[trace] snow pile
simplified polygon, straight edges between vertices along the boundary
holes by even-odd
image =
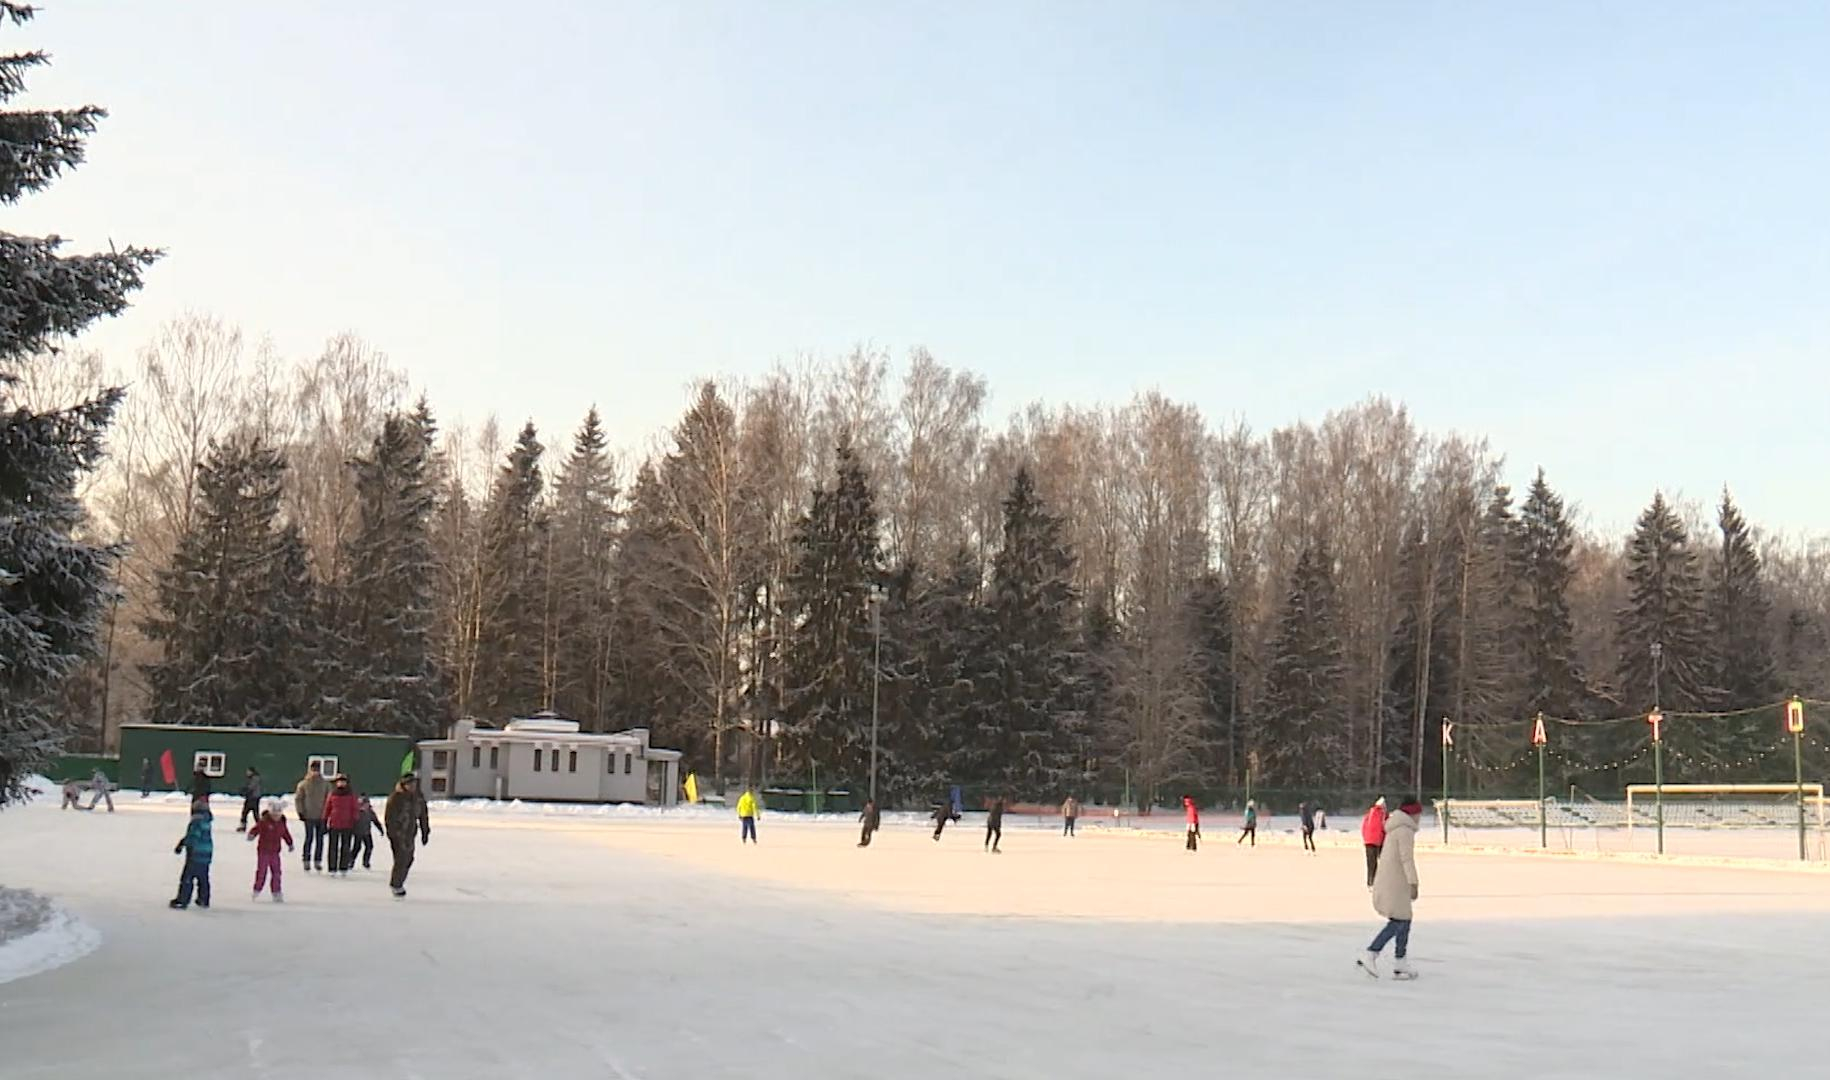
[[[26,778],[24,785],[25,790],[29,798],[56,796],[61,790],[62,786],[41,775],[34,774]]]
[[[81,958],[96,949],[100,943],[100,935],[95,929],[36,893],[0,887],[0,984],[53,969]]]

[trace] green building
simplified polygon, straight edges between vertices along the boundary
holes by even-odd
[[[334,731],[138,724],[124,724],[120,730],[120,785],[137,788],[141,782],[142,762],[151,763],[152,790],[189,790],[194,770],[202,768],[217,792],[239,792],[246,768],[253,766],[261,775],[264,794],[288,794],[316,760],[326,776],[346,773],[359,793],[385,796],[400,776],[406,756],[414,751],[414,740],[402,736]],[[166,783],[161,766],[161,757],[169,751],[176,783]]]

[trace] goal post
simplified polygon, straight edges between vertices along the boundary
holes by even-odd
[[[1626,828],[1630,836],[1634,823],[1634,809],[1636,800],[1643,804],[1647,796],[1669,800],[1675,795],[1681,804],[1712,797],[1715,802],[1741,806],[1744,810],[1739,819],[1717,814],[1714,820],[1704,815],[1689,823],[1694,827],[1759,827],[1791,823],[1761,821],[1754,808],[1766,806],[1795,808],[1801,792],[1807,804],[1815,805],[1818,832],[1824,831],[1826,820],[1824,785],[1820,783],[1792,784],[1743,783],[1739,784],[1641,784],[1626,786]]]

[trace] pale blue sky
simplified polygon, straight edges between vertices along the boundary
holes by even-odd
[[[1829,533],[1830,365],[1830,8],[1816,4],[585,3],[175,4],[50,0],[37,23],[0,39],[56,52],[32,100],[101,102],[114,113],[77,175],[7,214],[6,228],[169,247],[134,312],[91,338],[109,352],[128,350],[177,310],[205,308],[302,356],[338,330],[356,329],[408,370],[447,415],[534,417],[554,442],[595,398],[621,445],[640,446],[678,414],[690,375],[757,372],[783,356],[918,344],[991,380],[998,417],[1028,401],[1118,401],[1149,387],[1265,429],[1382,392],[1407,402],[1424,426],[1489,434],[1521,483],[1540,462],[1599,527],[1625,527],[1657,485],[1708,501],[1728,481],[1757,523]]]

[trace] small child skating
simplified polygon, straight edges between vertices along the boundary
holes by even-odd
[[[247,835],[248,841],[257,842],[257,863],[253,886],[253,899],[257,900],[262,890],[270,882],[271,895],[275,903],[283,902],[282,885],[282,866],[280,851],[282,843],[289,850],[294,849],[294,841],[277,800],[268,803]]]
[[[84,809],[81,805],[81,787],[78,781],[74,779],[68,779],[63,783],[62,792],[63,801],[60,809]]]
[[[209,875],[213,852],[212,818],[207,799],[193,800],[189,825],[184,836],[174,848],[174,854],[184,853],[185,859],[177,895],[170,903],[171,908],[181,910],[190,907],[194,891],[198,908],[206,909],[210,908],[211,888]]]
[[[1305,850],[1311,853],[1316,853],[1316,848],[1314,840],[1315,823],[1315,811],[1311,803],[1304,801],[1299,806],[1299,817],[1303,846]]]
[[[1242,831],[1239,837],[1236,841],[1236,845],[1251,837],[1251,846],[1255,848],[1256,840],[1257,811],[1255,801],[1249,799],[1246,806]]]
[[[1192,852],[1197,852],[1200,835],[1200,823],[1199,810],[1191,796],[1184,796],[1183,803],[1185,812],[1186,832],[1186,841],[1185,850]]]
[[[363,868],[372,869],[371,862],[375,844],[374,833],[385,832],[368,796],[362,796],[359,801],[359,809],[356,830],[356,842],[359,849]]]
[[[985,846],[990,853],[1001,853],[1000,849],[1002,828],[1002,822],[1006,807],[1005,801],[1001,796],[995,799],[988,812]]]

